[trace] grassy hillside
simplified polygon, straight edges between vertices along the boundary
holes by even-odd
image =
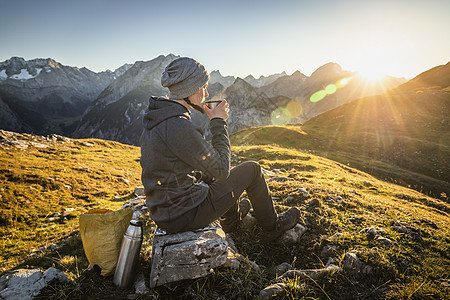
[[[76,282],[69,284],[53,284],[41,293],[40,297],[46,299],[163,298],[176,297],[188,299],[256,299],[260,290],[276,281],[273,267],[283,262],[291,263],[296,269],[322,268],[331,256],[341,268],[345,254],[354,249],[362,261],[373,269],[370,274],[337,273],[313,281],[305,279],[287,280],[287,286],[280,298],[330,299],[383,298],[438,299],[447,297],[448,289],[442,283],[449,279],[450,261],[450,204],[407,188],[379,180],[350,166],[300,150],[278,146],[233,146],[233,164],[248,160],[256,160],[267,170],[277,174],[265,177],[284,176],[292,179],[284,182],[270,181],[269,185],[279,212],[294,206],[299,207],[302,213],[302,222],[308,229],[297,245],[278,244],[266,245],[261,243],[259,229],[233,236],[237,247],[242,255],[240,269],[218,268],[208,277],[171,284],[151,290],[143,296],[133,295],[134,289],[118,290],[113,286],[111,277],[102,278],[87,269],[88,265],[78,233],[78,216],[89,209],[97,207],[119,209],[126,200],[131,198],[134,187],[140,185],[139,148],[98,140],[65,140],[59,137],[45,138],[27,135],[13,137],[2,131],[0,155],[1,248],[3,271],[15,268],[46,268],[54,266],[66,272]],[[155,225],[146,217],[144,229],[146,233],[139,268],[148,280],[150,270],[151,228]],[[392,244],[386,244],[367,235],[363,229],[375,226],[384,237],[391,240]],[[272,129],[295,130],[298,135],[306,135],[299,127],[281,127]],[[332,254],[324,256],[322,252],[327,244],[335,247]],[[54,250],[41,248],[53,244],[61,245],[61,239],[65,243]],[[249,261],[255,261],[262,269],[258,273]],[[311,196],[304,195],[299,188],[307,190]],[[399,228],[409,229],[402,233]]]
[[[450,116],[450,93],[445,91],[427,91],[413,94],[395,93],[361,99],[341,106],[313,118],[304,124],[252,128],[233,134],[232,139],[234,144],[250,145],[277,144],[284,147],[307,150],[363,170],[383,179],[398,183],[447,199],[450,192]]]
[[[437,66],[420,74],[411,80],[399,86],[395,91],[408,92],[419,92],[425,90],[440,90],[448,88],[450,84],[450,61],[445,65]]]
[[[1,252],[0,261],[3,271],[15,265],[28,254],[40,248],[58,242],[78,230],[78,215],[92,208],[101,207],[117,208],[122,203],[122,199],[132,192],[132,187],[139,185],[140,167],[138,162],[140,149],[118,143],[99,140],[71,140],[54,137],[47,138],[29,135],[14,135],[2,130],[0,137],[0,233],[2,237],[0,243]]]

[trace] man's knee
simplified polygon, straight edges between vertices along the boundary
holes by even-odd
[[[256,175],[258,175],[260,174],[262,170],[261,167],[258,162],[254,161],[248,161],[244,163],[242,163],[246,165],[246,167],[251,168],[253,169]]]

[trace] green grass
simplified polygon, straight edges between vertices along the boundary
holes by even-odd
[[[355,275],[347,272],[331,275],[314,282],[302,279],[288,280],[285,293],[279,299],[361,299],[375,297],[380,290],[384,290],[382,298],[403,299],[446,299],[449,290],[439,283],[439,279],[448,279],[450,267],[450,238],[449,225],[450,204],[402,186],[386,182],[353,167],[315,154],[290,147],[270,145],[244,145],[233,147],[233,165],[249,160],[256,160],[267,170],[281,169],[277,176],[287,176],[295,180],[284,182],[270,182],[269,186],[274,197],[277,211],[281,212],[295,205],[301,210],[302,222],[308,229],[298,244],[292,245],[261,243],[260,229],[233,236],[241,255],[241,267],[236,270],[219,267],[210,276],[170,284],[150,290],[146,295],[136,297],[143,299],[161,298],[212,299],[222,296],[226,299],[256,299],[260,290],[276,281],[273,267],[283,262],[291,263],[296,269],[321,268],[327,263],[319,254],[325,244],[337,245],[336,256],[337,264],[342,267],[344,254],[356,249],[360,258],[374,269],[370,275]],[[11,148],[0,150],[2,222],[1,226],[2,242],[1,247],[3,270],[37,267],[43,269],[53,266],[64,271],[75,282],[68,284],[53,283],[40,293],[40,299],[96,299],[113,298],[126,299],[133,289],[119,290],[112,284],[112,277],[103,278],[89,270],[78,231],[78,216],[92,208],[120,208],[124,202],[132,197],[134,187],[140,185],[139,148],[98,140],[82,140],[94,145],[90,147],[75,141],[56,144],[46,149],[30,148],[21,152]],[[153,222],[146,217],[144,229],[145,235],[139,267],[149,283]],[[385,229],[384,235],[395,242],[389,246],[368,238],[359,230],[372,226]],[[418,229],[424,234],[419,240],[393,230],[392,221],[403,223]],[[76,208],[71,213],[75,218],[62,222],[46,222],[49,216],[68,207]],[[64,246],[56,250],[37,251],[32,254],[31,249],[65,240]],[[319,201],[319,206],[310,209],[307,204],[313,197]],[[416,221],[422,219],[437,224],[437,229]],[[297,190],[302,187],[309,191],[312,197],[307,197]],[[261,266],[260,274],[251,266],[250,260]],[[338,197],[343,198],[341,203],[327,201]],[[288,195],[292,196],[288,202],[282,202]],[[72,189],[66,189],[64,185],[70,185]]]
[[[138,161],[139,157],[139,149],[118,143],[87,139],[80,142],[76,141],[68,142],[58,142],[47,148],[41,148],[31,147],[25,150],[18,150],[14,147],[10,147],[0,150],[0,223],[1,247],[0,265],[5,270],[15,265],[26,257],[25,255],[64,239],[78,230],[78,216],[90,209],[98,207],[104,207],[116,209],[120,207],[123,197],[127,197],[132,191],[132,187],[139,185],[140,166]],[[65,212],[64,208],[73,210]],[[60,215],[54,217],[55,212]],[[88,143],[93,146],[84,146]]]

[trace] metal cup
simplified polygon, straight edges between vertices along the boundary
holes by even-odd
[[[205,104],[209,109],[214,109],[218,104],[222,102],[222,100],[209,100],[211,101],[206,101]]]

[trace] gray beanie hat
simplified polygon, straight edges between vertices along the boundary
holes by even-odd
[[[166,66],[161,78],[161,85],[169,89],[169,97],[172,99],[183,99],[193,94],[209,81],[210,76],[204,66],[194,59],[186,57],[182,57],[174,60]]]

